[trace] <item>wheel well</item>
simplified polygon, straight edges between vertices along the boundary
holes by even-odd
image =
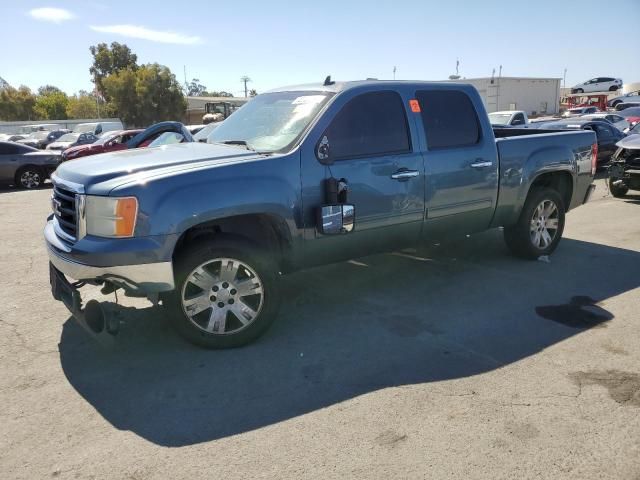
[[[573,182],[571,174],[568,172],[548,172],[540,175],[536,178],[531,186],[530,191],[536,188],[542,187],[551,188],[557,191],[561,196],[564,202],[565,210],[568,210],[570,206],[573,190]]]
[[[193,226],[184,232],[180,237],[174,249],[173,258],[194,241],[212,240],[219,235],[231,235],[243,237],[274,256],[279,267],[286,269],[289,251],[291,247],[291,236],[285,221],[281,218],[274,215],[264,214],[246,214],[218,219]]]

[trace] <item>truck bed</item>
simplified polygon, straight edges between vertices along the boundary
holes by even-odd
[[[569,210],[582,204],[592,179],[592,145],[596,143],[595,132],[584,130],[547,130],[503,128],[493,128],[496,139],[496,146],[499,159],[499,191],[496,212],[492,224],[496,226],[513,223],[519,214],[527,195],[528,187],[539,173],[547,169],[562,172],[571,184],[571,194],[567,201],[566,209]]]

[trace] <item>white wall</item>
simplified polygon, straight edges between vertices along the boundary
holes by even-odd
[[[475,86],[482,98],[488,112],[503,110],[524,110],[530,115],[534,112],[543,113],[544,104],[546,104],[546,114],[554,114],[559,112],[560,79],[537,79],[505,77],[499,78],[495,77],[493,85],[490,78],[472,79],[461,79],[460,82],[469,83]]]

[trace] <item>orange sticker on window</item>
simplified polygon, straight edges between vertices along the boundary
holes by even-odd
[[[421,111],[419,102],[415,99],[410,99],[409,102],[410,107],[412,112],[416,113],[420,113]]]

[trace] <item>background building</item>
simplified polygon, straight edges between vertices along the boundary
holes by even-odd
[[[485,78],[465,78],[454,81],[472,84],[478,90],[486,108],[489,113],[504,110],[523,110],[529,115],[547,115],[559,113],[561,78],[504,77],[487,77]]]

